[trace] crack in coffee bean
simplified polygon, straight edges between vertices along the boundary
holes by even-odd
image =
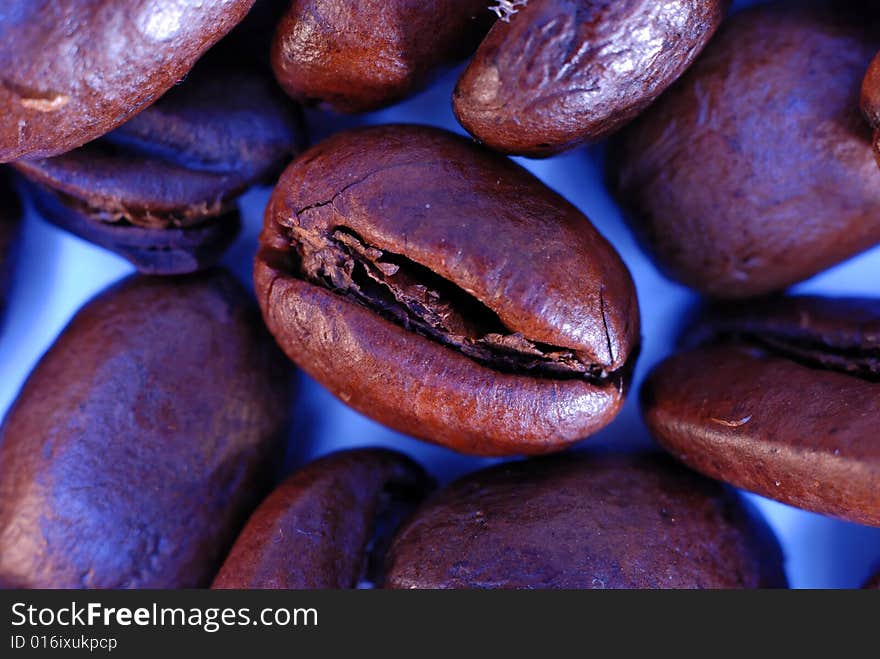
[[[723,327],[697,342],[704,345],[720,343],[743,344],[755,349],[762,353],[786,359],[807,367],[834,372],[859,378],[869,382],[880,382],[880,347],[836,345],[828,339],[810,335],[798,335],[793,332],[741,330]]]
[[[362,413],[401,432],[470,454],[499,456],[546,453],[590,436],[612,419],[623,403],[640,342],[638,304],[630,275],[617,254],[583,214],[517,164],[462,137],[429,126],[391,125],[346,130],[313,147],[287,167],[268,202],[254,270],[255,287],[267,324],[287,355],[335,396]]]
[[[131,207],[120,203],[114,205],[108,204],[101,206],[95,205],[58,191],[45,189],[46,194],[52,194],[58,197],[61,202],[76,212],[97,222],[122,226],[163,229],[172,228],[190,228],[205,224],[218,216],[235,210],[236,206],[235,200],[218,200],[196,204],[173,211],[153,211]]]
[[[534,341],[506,327],[495,312],[466,291],[427,268],[401,255],[370,245],[348,227],[336,227],[327,232],[292,226],[287,228],[289,240],[296,253],[295,261],[288,259],[287,267],[302,279],[344,295],[408,330],[440,343],[500,372],[528,373],[532,376],[556,378],[583,378],[595,381],[606,381],[613,375],[600,365],[584,360],[571,350]]]

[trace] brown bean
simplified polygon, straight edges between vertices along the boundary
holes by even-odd
[[[52,588],[167,588],[203,586],[209,583],[240,527],[270,481],[273,458],[283,431],[288,378],[279,355],[243,288],[228,274],[216,272],[184,279],[130,278],[107,290],[79,312],[30,375],[0,430],[0,583],[7,587]]]
[[[109,132],[154,101],[187,74],[198,58],[237,24],[254,4],[252,0],[67,0],[4,0],[4,10],[0,18],[0,162],[60,154]]]
[[[747,304],[710,317],[694,335],[697,345],[667,359],[652,372],[642,390],[643,414],[652,434],[668,451],[689,466],[709,476],[794,506],[864,524],[880,526],[880,445],[876,442],[880,413],[880,305],[877,300],[853,299],[787,298]]]
[[[248,521],[213,583],[213,588],[232,589],[281,589],[354,588],[359,585],[381,583],[384,553],[398,524],[426,494],[431,484],[430,479],[419,466],[402,454],[380,449],[357,449],[332,454],[307,465],[293,474],[261,504]]]
[[[507,153],[539,157],[549,156],[608,135],[638,115],[687,69],[719,26],[729,0],[619,0],[612,2],[593,0],[530,0],[513,15],[495,24],[460,79],[454,94],[454,108],[458,120],[474,137],[494,149]]]
[[[294,0],[278,27],[273,45],[272,62],[279,83],[293,98],[305,102],[320,102],[340,112],[366,112],[397,102],[422,87],[437,69],[455,62],[472,52],[491,23],[493,16],[488,10],[486,0],[438,0],[428,3],[417,0],[363,0],[353,3],[342,0]]]
[[[859,88],[868,63],[880,45],[879,13],[858,2],[859,11],[847,12],[844,3],[777,2],[745,10],[728,20],[691,69],[657,103],[625,130],[610,148],[612,185],[644,247],[668,276],[711,296],[741,298],[781,290],[880,242],[880,177],[873,157],[869,131],[858,111]]]
[[[761,520],[749,514],[733,493],[681,467],[663,455],[646,455],[565,456],[501,465],[469,475],[437,494],[422,506],[397,534],[389,551],[386,586],[396,588],[747,588],[784,586],[780,547]]]
[[[248,186],[273,179],[305,143],[300,110],[278,90],[270,73],[253,64],[239,65],[225,50],[215,49],[195,67],[187,79],[130,121],[101,138],[72,151],[53,158],[18,161],[12,165],[32,182],[31,192],[41,213],[56,225],[124,256],[145,274],[183,274],[212,266],[223,254],[238,234],[239,222],[236,199]]]
[[[383,126],[340,133],[302,155],[284,173],[268,205],[254,280],[267,325],[289,357],[350,406],[397,430],[468,453],[503,455],[555,451],[604,427],[620,411],[639,340],[638,306],[632,280],[615,251],[575,208],[512,162],[445,131],[416,126]]]

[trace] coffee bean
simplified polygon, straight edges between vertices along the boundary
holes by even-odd
[[[486,0],[437,0],[428,3],[409,0],[362,0],[357,3],[339,0],[293,0],[277,29],[272,54],[273,66],[280,85],[294,98],[304,102],[319,102],[339,112],[364,112],[392,104],[419,90],[437,69],[454,63],[473,51],[495,17],[488,10]]]
[[[46,157],[63,153],[109,132],[149,105],[186,75],[198,58],[237,24],[245,15],[255,0],[64,0],[5,0],[0,26],[0,163],[20,158]]]
[[[609,423],[621,408],[639,338],[638,304],[630,275],[614,250],[576,209],[514,163],[451,133],[421,126],[381,126],[339,133],[305,153],[285,171],[269,202],[255,269],[255,284],[267,326],[290,357],[344,402],[393,429],[467,453],[500,455],[551,452],[583,438]]]
[[[13,250],[14,243],[17,236],[21,209],[17,196],[5,169],[0,171],[0,314],[3,311],[9,283],[14,255]]]
[[[880,446],[876,440],[880,411],[880,300],[805,298],[773,299],[718,312],[692,333],[696,345],[664,361],[651,373],[642,390],[643,415],[656,440],[685,464],[709,476],[794,506],[864,524],[880,526]]]
[[[873,138],[875,157],[880,165],[880,53],[873,59],[864,79],[861,91],[861,104],[864,114],[874,131]]]
[[[746,588],[785,586],[780,548],[764,523],[748,512],[731,491],[678,466],[663,455],[564,456],[501,465],[464,477],[425,503],[395,536],[388,557],[386,586],[397,588]]]
[[[304,142],[300,112],[276,88],[271,76],[248,66],[239,66],[212,51],[193,71],[186,81],[126,124],[98,140],[55,158],[14,162],[14,167],[38,185],[34,190],[35,203],[47,218],[61,227],[124,256],[142,272],[152,274],[181,274],[211,266],[235,238],[239,222],[234,198],[251,184],[277,174]]]
[[[864,587],[866,589],[880,589],[880,572],[879,572],[867,582]]]
[[[621,0],[612,3],[593,0],[530,0],[513,15],[493,27],[459,81],[454,94],[454,110],[460,122],[475,138],[499,151],[536,157],[548,156],[606,136],[639,114],[688,68],[721,23],[728,0]]]
[[[166,588],[206,586],[210,581],[248,514],[259,500],[272,470],[272,459],[282,438],[287,398],[287,377],[282,360],[243,289],[230,275],[216,272],[184,279],[129,278],[100,295],[82,309],[33,371],[0,430],[0,583],[9,587],[66,588]]]
[[[357,449],[337,453],[315,461],[293,474],[261,504],[245,526],[214,582],[213,588],[254,589],[284,589],[353,588],[360,585],[381,583],[384,554],[392,535],[403,517],[407,516],[430,488],[430,479],[419,466],[402,454],[380,449]]]
[[[728,20],[691,69],[652,108],[625,130],[610,149],[612,184],[622,205],[628,208],[632,226],[645,247],[667,275],[702,292],[719,297],[740,298],[782,289],[880,242],[880,175],[874,162],[869,131],[858,111],[859,87],[867,65],[880,45],[879,13],[859,2],[855,13],[844,11],[844,3],[779,2],[742,11]]]

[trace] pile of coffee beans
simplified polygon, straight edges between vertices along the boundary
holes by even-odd
[[[29,375],[0,426],[0,586],[24,588],[779,588],[787,585],[782,548],[757,509],[735,488],[856,524],[880,527],[880,298],[787,295],[784,290],[880,242],[880,9],[854,0],[773,0],[745,8],[725,0],[436,0],[8,0],[0,12],[0,294],[0,314],[16,276],[23,206],[70,233],[125,258],[139,271],[104,291],[80,309]],[[627,263],[582,212],[508,155],[543,158],[599,142],[607,155],[603,178],[641,246],[664,274],[705,297],[694,312],[674,322],[679,344],[641,383],[635,373],[643,343],[653,343]],[[296,366],[348,407],[387,428],[471,458],[466,473],[450,484],[441,465],[417,462],[398,450],[361,447],[320,456],[292,449],[300,433]],[[423,124],[377,123],[371,113],[411,98],[456,64],[461,75],[444,100],[463,128],[458,134]],[[272,186],[258,240],[242,234],[238,199],[256,186]],[[628,398],[637,400],[656,447],[627,449],[634,428],[613,425]],[[243,283],[217,263],[244,242],[254,279]],[[605,428],[619,440],[594,450],[570,447]]]

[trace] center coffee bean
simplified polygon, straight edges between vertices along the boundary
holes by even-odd
[[[562,456],[501,465],[466,476],[431,498],[407,521],[394,539],[388,556],[386,586],[394,588],[744,588],[785,586],[780,548],[763,522],[744,508],[732,492],[675,464],[664,455],[646,455]]]
[[[575,208],[509,160],[444,131],[420,126],[383,126],[340,133],[302,155],[284,173],[269,202],[255,269],[255,285],[267,325],[288,355],[339,398],[365,414],[400,431],[468,453],[495,455],[539,453],[557,450],[592,433],[610,422],[622,405],[639,339],[639,314],[632,278],[614,250]]]
[[[865,524],[880,526],[880,444],[877,440],[880,423],[880,300],[807,298],[774,299],[716,312],[690,333],[694,346],[662,362],[648,378],[642,391],[643,416],[656,439],[677,458],[706,475],[791,505]]]
[[[81,310],[32,372],[0,430],[0,586],[23,588],[174,588],[207,586],[236,535],[272,477],[273,460],[283,436],[288,394],[285,362],[260,322],[259,313],[240,285],[228,274],[216,272],[184,279],[129,278],[105,292]]]
[[[401,454],[381,449],[357,449],[334,454],[313,462],[292,475],[262,503],[249,520],[213,583],[213,588],[240,589],[283,589],[354,588],[358,586],[382,584],[385,550],[400,521],[412,511],[432,486],[430,479],[419,466]]]

